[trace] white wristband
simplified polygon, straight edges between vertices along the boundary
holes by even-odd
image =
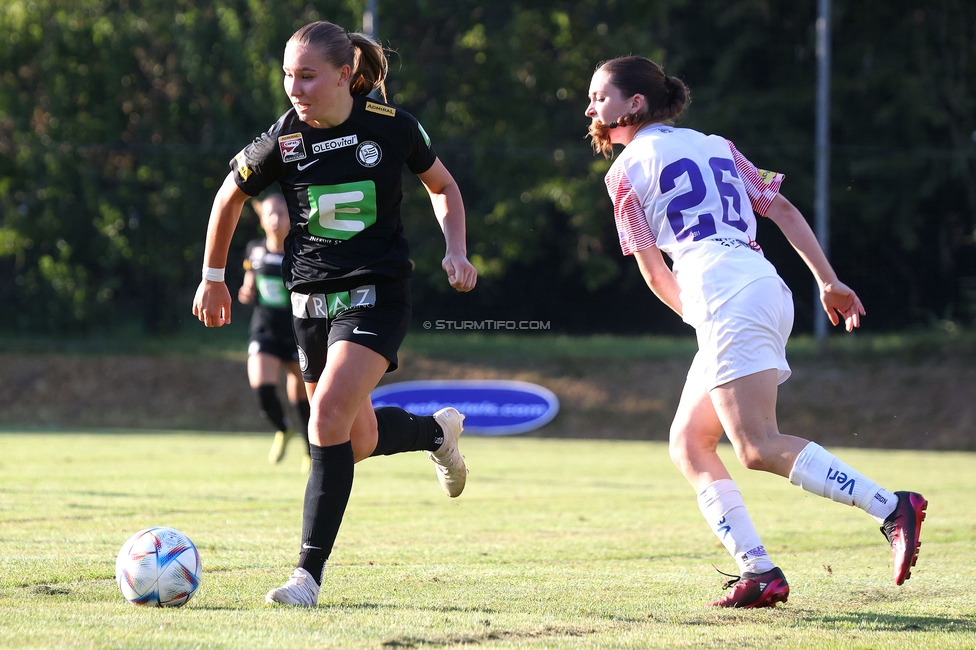
[[[214,268],[203,266],[203,279],[215,282],[223,282],[225,277],[225,268]]]

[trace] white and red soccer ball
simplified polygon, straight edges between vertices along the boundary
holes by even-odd
[[[199,554],[193,542],[184,534],[171,528],[161,527],[151,527],[135,533],[124,543],[118,554],[116,562],[116,581],[123,595],[131,604],[164,607],[180,607],[190,599],[199,587],[202,575],[202,567]]]

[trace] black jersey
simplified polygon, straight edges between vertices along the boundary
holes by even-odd
[[[412,267],[401,221],[402,175],[404,164],[415,175],[430,169],[436,158],[428,137],[415,118],[401,109],[356,95],[350,118],[334,128],[319,129],[302,122],[292,108],[268,130],[243,149],[230,163],[237,184],[247,195],[256,195],[277,180],[288,205],[291,227],[286,241],[283,274],[286,288],[306,293],[344,291],[374,277],[408,278]]]
[[[267,250],[266,238],[249,242],[246,249],[245,270],[253,272],[257,294],[257,300],[252,313],[250,336],[251,340],[277,340],[294,342],[291,320],[290,296],[284,285],[281,268],[283,259],[283,253],[273,253]]]

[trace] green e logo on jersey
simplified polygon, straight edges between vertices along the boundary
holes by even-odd
[[[256,275],[255,278],[258,291],[259,304],[270,307],[277,308],[285,308],[289,306],[290,302],[289,294],[284,285],[282,278],[278,277],[262,275]]]
[[[308,228],[310,233],[320,237],[344,240],[348,240],[376,222],[377,214],[375,184],[368,180],[327,186],[317,185],[308,187],[308,194],[310,210]]]

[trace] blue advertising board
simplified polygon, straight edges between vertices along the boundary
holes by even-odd
[[[466,433],[489,436],[513,435],[538,429],[552,420],[559,411],[558,397],[546,388],[527,382],[511,380],[424,380],[395,383],[378,387],[370,394],[374,407],[397,406],[417,415],[429,415],[445,407],[454,407],[465,416],[464,427]]]

